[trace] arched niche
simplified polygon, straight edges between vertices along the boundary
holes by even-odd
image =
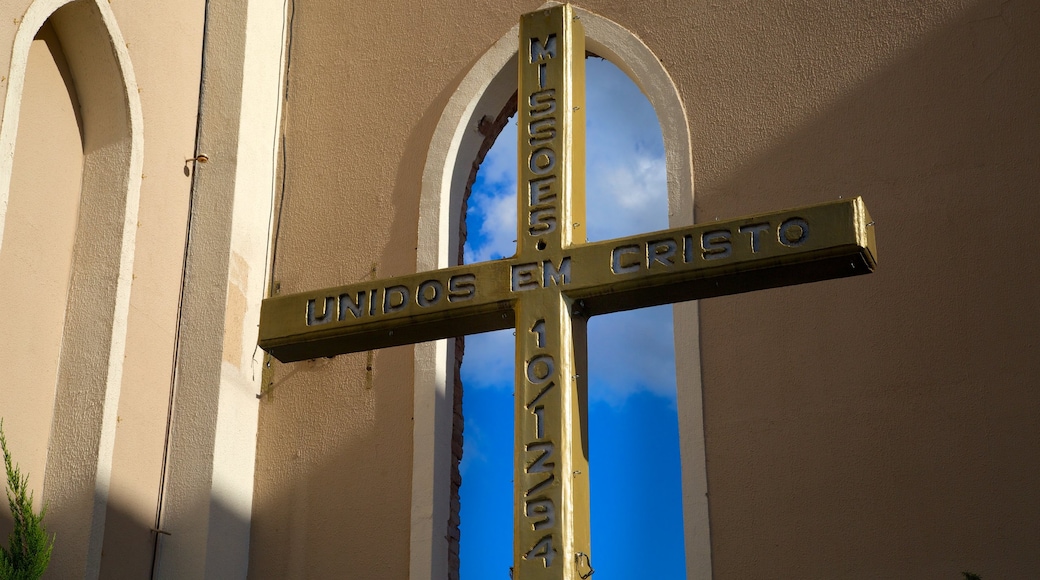
[[[434,133],[424,169],[419,209],[417,272],[457,265],[462,197],[484,135],[474,129],[486,117],[494,120],[517,89],[517,25],[504,34],[476,63],[460,83],[441,116]],[[411,554],[411,578],[447,577],[449,572],[448,522],[452,509],[449,503],[451,485],[454,342],[445,340],[415,345]],[[651,50],[633,33],[609,19],[576,7],[585,30],[587,50],[612,62],[638,85],[656,110],[665,146],[670,227],[693,224],[693,168],[691,136],[683,102],[669,74]],[[710,552],[699,354],[699,329],[696,303],[674,305],[676,352],[688,355],[677,358],[678,399],[683,479],[683,497],[688,577],[710,578]]]
[[[62,45],[80,106],[83,141],[83,170],[68,286],[42,497],[48,506],[47,528],[59,536],[49,571],[57,577],[81,577],[98,575],[123,360],[142,165],[142,115],[137,89],[125,44],[108,3],[103,0],[37,0],[31,4],[19,24],[12,50],[11,68],[0,128],[0,245],[10,189],[11,166],[15,150],[26,67],[32,41],[47,22]]]
[[[0,386],[0,412],[8,445],[38,498],[43,486],[63,330],[82,178],[83,152],[78,100],[63,51],[53,27],[48,23],[35,35],[30,48],[23,87],[18,142],[12,166],[3,243],[0,251],[0,361],[4,374]],[[0,537],[6,537],[11,529],[10,517],[0,518]]]

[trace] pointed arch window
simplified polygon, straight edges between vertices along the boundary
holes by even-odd
[[[462,193],[484,136],[477,130],[483,118],[494,119],[516,88],[516,27],[507,33],[478,61],[456,89],[439,122],[429,150],[421,193],[417,269],[421,271],[457,264]],[[446,529],[453,510],[450,500],[452,448],[452,403],[454,388],[451,370],[456,356],[453,341],[440,341],[415,347],[415,409],[412,496],[411,569],[413,577],[448,576],[451,532]],[[680,95],[659,60],[635,35],[612,21],[579,9],[585,29],[587,50],[611,60],[643,90],[657,113],[665,142],[669,216],[669,227],[685,225],[693,222],[693,176],[689,129]],[[682,345],[684,356],[677,364],[679,391],[678,403],[683,454],[683,487],[687,569],[696,577],[700,570],[710,570],[704,454],[699,372],[696,367],[698,342],[695,304],[676,305],[676,344]]]

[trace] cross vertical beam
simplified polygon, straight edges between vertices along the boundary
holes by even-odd
[[[515,434],[517,454],[514,461],[514,577],[526,580],[575,579],[589,571],[590,535],[585,362],[585,319],[572,316],[573,301],[556,287],[570,283],[570,257],[563,255],[566,249],[585,242],[584,141],[585,108],[584,97],[584,33],[569,4],[524,15],[521,19],[518,58],[518,214],[517,261],[511,268],[511,289],[517,293],[516,322]]]

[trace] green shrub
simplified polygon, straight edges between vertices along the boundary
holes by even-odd
[[[0,419],[0,448],[3,454],[7,478],[7,496],[15,527],[9,537],[9,547],[0,547],[0,580],[38,580],[47,568],[53,547],[53,537],[49,537],[42,523],[46,510],[45,506],[38,514],[33,509],[33,494],[28,488],[28,475],[23,476],[17,464],[13,464],[3,431],[3,423]]]

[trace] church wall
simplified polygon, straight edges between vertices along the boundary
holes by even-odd
[[[100,323],[92,312],[74,333],[65,328],[66,341],[111,343],[111,349],[86,350],[74,356],[109,378],[100,391],[72,379],[64,394],[65,414],[55,431],[77,440],[73,446],[56,450],[49,418],[22,429],[23,407],[6,405],[0,414],[16,418],[5,423],[15,458],[29,472],[36,497],[47,503],[50,529],[59,534],[49,574],[64,577],[100,574],[106,577],[146,577],[150,572],[165,430],[190,178],[184,159],[193,156],[201,53],[202,1],[166,6],[154,3],[106,2],[92,10],[93,0],[82,0],[71,5],[57,0],[15,0],[0,7],[0,100],[4,105],[2,150],[16,144],[8,138],[19,107],[24,112],[38,103],[37,97],[8,89],[13,80],[20,83],[19,36],[61,8],[52,21],[70,62],[70,87],[82,94],[84,142],[90,161],[84,187],[93,192],[74,212],[90,220],[66,227],[63,233],[83,238],[75,266],[82,283],[98,272],[100,287],[115,288],[109,321]],[[34,135],[19,132],[15,157],[29,151],[21,139],[36,137],[52,142],[58,131],[57,117],[38,126],[22,125]],[[28,171],[42,177],[74,177],[78,188],[81,176],[42,157]],[[45,449],[46,463],[35,460],[22,441],[29,440]],[[56,235],[36,235],[27,248],[56,245]],[[43,314],[69,320],[63,304]],[[108,304],[107,290],[94,296],[98,304]],[[70,284],[68,274],[53,288],[62,291]],[[5,234],[3,251],[16,249]],[[32,385],[35,389],[54,388],[54,380],[48,385]],[[18,281],[22,284],[40,283],[35,278]],[[108,14],[103,25],[96,10]],[[38,190],[43,183],[38,176],[33,184]],[[60,319],[57,343],[62,345]],[[130,108],[118,108],[125,98]]]
[[[630,29],[661,59],[686,107],[696,162],[696,219],[703,221],[863,194],[877,224],[881,267],[871,276],[699,302],[699,345],[676,355],[701,363],[713,573],[717,578],[802,577],[956,577],[965,569],[987,578],[1029,577],[1040,567],[1034,541],[1040,534],[1037,397],[1035,235],[1040,65],[1037,10],[1028,0],[828,3],[793,0],[782,3],[634,2],[595,0],[580,5]],[[403,347],[262,368],[249,347],[263,267],[263,215],[244,218],[248,205],[268,203],[265,178],[274,183],[279,203],[271,288],[282,293],[414,272],[419,244],[419,197],[434,130],[456,87],[486,51],[538,2],[395,1],[364,7],[308,0],[287,3],[286,76],[279,175],[238,159],[275,159],[267,132],[251,133],[238,120],[276,115],[276,107],[247,98],[251,72],[243,71],[245,7],[222,13],[223,36],[210,44],[212,73],[227,83],[210,94],[211,162],[203,169],[193,162],[201,65],[204,3],[131,3],[110,3],[135,80],[124,87],[82,85],[94,95],[125,89],[137,96],[143,138],[131,147],[141,160],[132,278],[122,331],[126,355],[117,357],[118,397],[97,457],[52,460],[67,449],[50,447],[44,464],[37,445],[50,429],[10,422],[10,442],[36,441],[37,450],[23,452],[39,494],[85,466],[101,477],[76,504],[102,507],[104,533],[76,545],[58,543],[54,573],[100,566],[103,577],[145,577],[150,569],[163,461],[192,169],[199,178],[199,244],[189,254],[186,358],[177,363],[186,386],[174,406],[173,456],[163,529],[169,575],[241,576],[249,534],[252,577],[403,578],[409,576],[413,496],[413,347]],[[14,0],[0,7],[0,46],[12,47],[28,8],[63,2]],[[251,440],[249,401],[260,408],[251,516],[240,439]],[[9,85],[16,53],[0,49],[0,94],[6,127],[11,127]],[[92,400],[78,410],[92,422],[105,401]],[[84,273],[115,266],[108,258],[78,265]],[[110,167],[94,161],[89,183],[101,183]],[[12,140],[0,129],[0,154],[9,155]],[[263,61],[280,69],[279,55],[265,54]],[[51,515],[63,523],[62,502]]]
[[[0,320],[4,320],[0,337],[4,347],[0,352],[0,364],[6,370],[0,390],[0,413],[10,449],[19,449],[19,463],[29,475],[32,489],[43,489],[48,440],[46,430],[52,419],[65,306],[72,262],[72,250],[79,207],[83,160],[83,147],[80,131],[78,101],[61,45],[52,27],[47,25],[34,39],[29,51],[23,95],[25,103],[20,112],[20,136],[12,169],[4,241],[0,249]],[[3,538],[10,532],[0,529]]]
[[[418,203],[423,168],[432,131],[455,85],[478,57],[515,23],[520,9],[503,5],[477,11],[463,5],[388,3],[375,10],[317,2],[296,2],[292,23],[284,133],[285,186],[273,280],[282,293],[358,280],[397,275],[415,271]],[[250,575],[254,577],[317,577],[347,571],[349,577],[403,578],[408,576],[412,454],[412,347],[403,347],[287,365],[273,363],[272,384],[261,400]]]
[[[519,14],[539,8],[536,2],[490,3],[454,2],[388,3],[373,11],[299,0],[293,10],[284,122],[284,194],[273,277],[278,292],[289,293],[352,281],[388,277],[416,271],[418,200],[424,164],[436,124],[459,82],[483,54],[518,21]],[[250,574],[256,577],[319,576],[331,570],[349,570],[358,577],[405,577],[408,573],[412,454],[412,347],[404,347],[285,365],[272,362],[271,385],[261,400]],[[629,27],[667,62],[681,62],[686,47],[665,41],[685,37],[687,21],[681,6],[647,8],[619,2],[594,2],[582,6]]]
[[[186,245],[185,274],[176,366],[176,386],[169,439],[159,545],[155,578],[243,578],[247,572],[257,412],[264,374],[263,354],[256,346],[259,305],[266,290],[275,175],[275,145],[280,114],[284,3],[260,0],[247,3],[207,4],[204,58],[197,153],[193,185],[189,240]]]
[[[1035,179],[1037,81],[1036,11],[1027,1],[826,4],[794,1],[756,4],[587,2],[580,5],[631,29],[663,61],[687,108],[696,166],[696,219],[701,222],[862,194],[877,223],[882,266],[871,276],[700,302],[700,350],[678,355],[702,365],[713,571],[718,578],[772,577],[778,573],[811,577],[952,577],[967,569],[992,577],[1022,577],[1038,567],[1027,540],[1037,537],[1036,466],[1037,433],[1029,427],[1039,404],[1030,380],[1039,370],[1030,355],[1036,322],[1029,296],[1037,278],[1028,264],[1036,241],[1027,234],[1038,210],[1030,188]],[[279,293],[414,272],[421,170],[437,119],[469,67],[536,2],[389,2],[375,10],[300,1],[294,5],[284,130],[284,193],[273,278]],[[348,568],[360,577],[404,577],[407,564],[411,455],[411,347],[271,367],[271,385],[261,401],[251,575],[273,577]]]
[[[876,224],[880,265],[873,275],[700,302],[705,419],[715,578],[958,578],[967,570],[986,578],[1032,578],[1040,567],[1040,519],[1037,415],[1040,411],[1040,358],[1036,357],[1037,220],[1040,70],[1039,11],[1033,1],[971,2],[752,3],[695,3],[687,43],[692,65],[688,106],[694,127],[698,222],[862,194]]]
[[[127,329],[127,353],[113,461],[113,473],[102,561],[102,577],[146,577],[151,571],[155,540],[156,512],[162,474],[178,303],[193,164],[185,161],[194,155],[202,42],[204,2],[194,0],[172,4],[149,2],[113,2],[113,10],[122,29],[135,69],[144,118],[144,160],[133,285]]]

